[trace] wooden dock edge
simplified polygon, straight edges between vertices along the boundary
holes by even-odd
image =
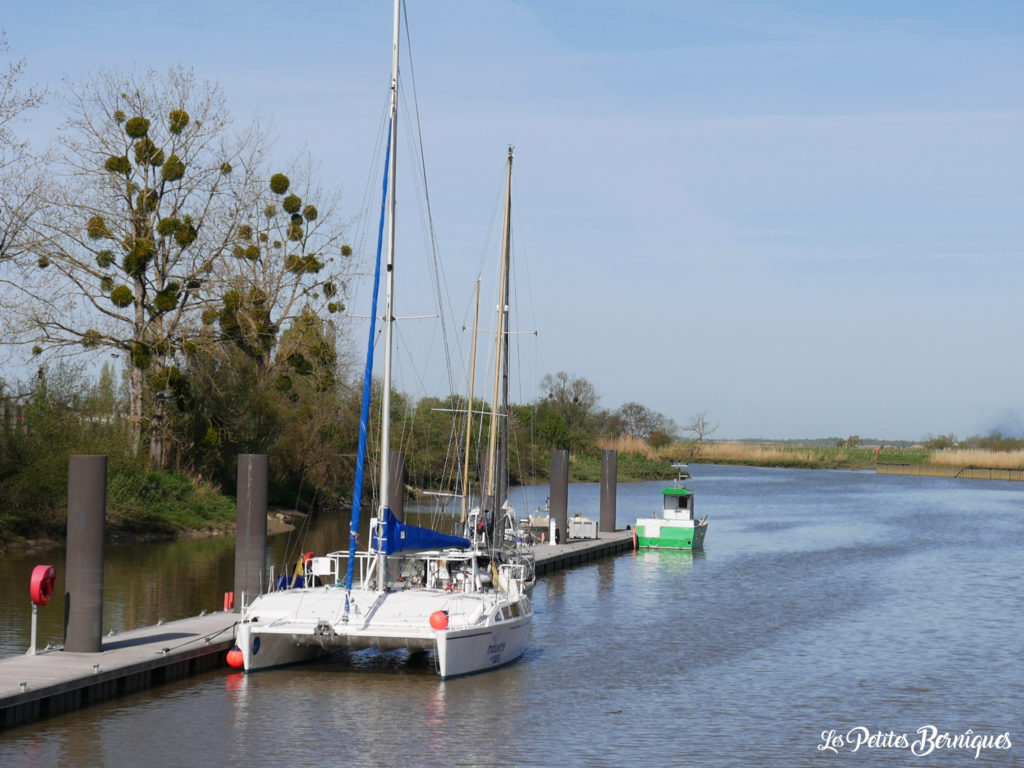
[[[633,550],[633,531],[628,529],[612,532],[600,532],[598,539],[584,539],[572,540],[564,544],[551,545],[546,543],[535,545],[535,560],[536,574],[540,576],[562,569],[586,563],[612,555]]]
[[[226,665],[226,653],[234,643],[235,614],[223,614],[220,629],[209,630],[210,622],[196,626],[197,619],[184,619],[121,634],[105,640],[114,645],[123,645],[128,637],[129,647],[97,653],[68,653],[58,650],[0,659],[0,731],[36,720],[60,714]],[[182,645],[181,634],[194,636]]]
[[[892,464],[880,463],[875,466],[877,474],[900,475],[928,477],[943,477],[948,478],[1016,481],[1024,481],[1024,469],[987,468],[983,467],[922,464]]]

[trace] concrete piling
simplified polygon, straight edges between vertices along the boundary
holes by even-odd
[[[550,479],[550,515],[554,519],[557,533],[561,541],[566,541],[568,532],[568,488],[569,466],[569,451],[565,449],[559,449],[552,452],[552,457]],[[551,543],[556,543],[553,539]]]
[[[600,506],[599,532],[614,532],[616,528],[617,482],[617,452],[613,450],[602,450],[601,461]]]
[[[237,477],[235,562],[234,591],[234,611],[239,612],[263,591],[265,574],[265,556],[267,537],[267,505],[269,468],[267,454],[243,454],[238,456]]]
[[[103,586],[105,543],[105,516],[107,457],[100,455],[71,455],[69,459],[67,526],[67,549],[65,569],[65,632],[64,651],[96,653],[101,652],[103,611]]]

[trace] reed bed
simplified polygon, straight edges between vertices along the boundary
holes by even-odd
[[[822,468],[870,468],[877,462],[893,464],[923,464],[1000,469],[1024,469],[1024,450],[1012,451],[995,451],[980,449],[948,449],[928,451],[919,447],[905,448],[883,446],[877,454],[874,446],[862,445],[851,447],[812,445],[715,441],[702,443],[679,441],[655,450],[639,437],[624,436],[617,438],[604,438],[599,443],[599,448],[617,451],[622,456],[633,454],[653,461],[736,464],[779,467]]]
[[[992,451],[980,449],[943,449],[931,452],[929,459],[930,464],[964,467],[972,467],[1006,469],[1024,469],[1024,450],[1010,451]]]
[[[599,448],[606,450],[614,450],[621,454],[625,454],[629,453],[642,455],[650,459],[661,458],[656,450],[649,446],[643,438],[636,436],[627,435],[614,438],[601,438],[598,442]]]
[[[861,457],[851,450],[832,447],[724,442],[711,442],[700,445],[682,444],[682,448],[689,453],[688,460],[698,460],[702,462],[758,465],[763,466],[793,466],[797,467],[818,466],[840,466],[848,464]],[[667,448],[672,451],[676,444]]]

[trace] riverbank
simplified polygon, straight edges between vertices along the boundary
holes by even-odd
[[[875,470],[887,474],[1007,480],[1024,480],[1024,451],[932,450],[923,447],[811,445],[780,443],[736,443],[730,442],[674,443],[655,450],[637,439],[626,444],[615,442],[601,447],[618,450],[617,466],[619,483],[675,479],[677,471],[672,464],[710,464],[801,469]],[[125,479],[113,478],[108,496],[108,539],[112,544],[226,536],[234,536],[235,499],[216,490],[212,485],[163,471]],[[14,512],[0,513],[0,552],[9,549],[43,549],[62,545],[65,522],[52,511],[46,525],[13,524]],[[570,455],[570,481],[576,483],[599,482],[601,473],[600,453],[582,453]],[[291,531],[306,515],[293,509],[272,508],[268,517],[268,534]],[[543,485],[548,482],[544,463],[535,476],[523,478],[525,486]]]
[[[143,532],[122,529],[115,527],[108,527],[106,538],[108,544],[127,545],[145,543],[183,541],[223,537],[234,537],[236,529],[235,522],[231,521],[203,528],[186,528],[176,531],[163,528],[159,531]],[[63,547],[65,543],[64,537],[51,536],[38,538],[15,537],[7,540],[0,540],[0,555],[7,551],[39,551]],[[292,531],[308,516],[296,510],[270,508],[267,517],[267,534],[271,536]]]

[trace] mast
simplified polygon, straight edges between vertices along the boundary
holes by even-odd
[[[467,517],[467,509],[470,492],[469,469],[471,445],[471,437],[476,360],[480,289],[480,281],[478,278],[475,295],[475,306],[471,348],[471,360],[467,414],[465,451],[463,473],[463,490],[461,506],[461,523],[465,524]]]
[[[380,453],[380,493],[378,525],[382,525],[387,507],[390,490],[389,464],[388,457],[390,449],[390,421],[394,311],[393,307],[394,295],[395,214],[396,208],[397,132],[400,12],[401,0],[394,0],[393,41],[390,106],[390,153],[389,160],[391,180],[388,190],[387,207],[388,211],[385,292],[384,336],[385,348],[383,367],[381,436]],[[378,564],[378,590],[384,587],[384,559],[380,556]]]
[[[502,509],[508,493],[508,415],[509,387],[510,281],[509,277],[511,246],[511,175],[513,155],[513,146],[508,147],[508,175],[506,203],[503,257],[504,285],[503,299],[505,318],[503,334],[502,395],[502,411],[504,417],[501,423],[501,458],[498,478],[498,509]]]
[[[495,477],[498,470],[496,456],[498,432],[498,418],[506,418],[506,411],[499,411],[499,385],[504,377],[504,405],[507,410],[507,371],[503,371],[507,363],[506,349],[507,343],[508,282],[509,264],[511,197],[511,179],[513,152],[510,145],[507,159],[506,200],[504,218],[497,330],[496,334],[495,367],[489,440],[487,496],[489,509],[493,516],[490,523],[491,547],[496,550],[500,501]],[[503,428],[502,434],[508,436]]]

